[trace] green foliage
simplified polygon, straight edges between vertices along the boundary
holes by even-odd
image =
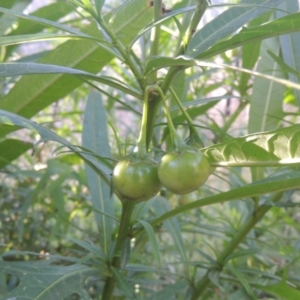
[[[299,265],[300,136],[299,119],[299,39],[299,4],[297,0],[241,0],[212,4],[206,0],[168,1],[129,0],[125,1],[83,0],[57,1],[34,10],[33,1],[6,0],[0,6],[0,284],[1,299],[152,299],[213,299],[298,299],[300,294]],[[145,202],[140,196],[133,203],[114,187],[112,179],[117,162],[129,154],[140,161],[151,156],[156,179],[156,167],[167,152],[181,156],[186,144],[207,161],[200,171],[206,174],[201,186],[191,193],[178,196],[160,184],[173,177],[169,170],[157,181],[158,194]],[[177,175],[189,175],[191,182],[198,173],[187,173],[194,161],[186,160]],[[146,177],[140,171],[138,180],[131,180],[129,186],[133,193]],[[178,183],[186,185],[184,179],[175,177]],[[144,184],[142,195],[149,186]]]

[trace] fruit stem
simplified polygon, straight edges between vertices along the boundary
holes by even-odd
[[[145,90],[144,97],[143,110],[141,128],[139,138],[137,144],[137,146],[135,150],[136,154],[137,157],[143,159],[147,156],[147,144],[146,146],[147,140],[147,129],[148,109],[148,102],[149,93],[151,88],[148,85]]]
[[[176,93],[172,87],[169,87],[170,91],[176,102],[182,113],[189,125],[190,137],[190,139],[192,139],[196,141],[200,144],[203,145],[203,143],[196,129],[193,124],[193,122],[190,116],[183,106],[181,102]]]
[[[111,267],[120,268],[121,266],[122,250],[125,242],[127,238],[130,227],[130,223],[132,214],[135,206],[134,202],[124,200],[122,203],[122,210],[121,217],[116,245],[114,251],[114,256],[112,260]],[[106,299],[108,300],[112,299],[115,282],[115,278],[112,276],[107,277],[102,294],[102,299]]]
[[[152,85],[152,90],[155,91],[159,94],[163,104],[165,114],[167,119],[168,125],[170,131],[170,135],[172,140],[172,142],[175,147],[175,149],[178,149],[179,151],[187,145],[185,143],[177,132],[172,121],[167,105],[166,100],[164,94],[162,90],[158,85],[154,85],[153,87]]]

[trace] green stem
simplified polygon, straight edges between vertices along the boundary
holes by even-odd
[[[153,28],[151,37],[150,56],[155,56],[159,54],[159,50],[160,30],[160,25],[158,25]],[[156,21],[162,14],[162,0],[154,0],[154,21]],[[152,72],[148,79],[148,82],[151,83],[155,83],[157,79],[157,72]]]
[[[114,251],[114,256],[112,260],[111,266],[120,269],[121,265],[122,250],[128,234],[130,227],[130,223],[132,214],[135,204],[134,202],[127,201],[123,201],[122,204],[122,212],[121,217],[116,245]],[[112,299],[115,282],[115,279],[112,275],[111,277],[107,277],[102,294],[102,299],[108,300]]]
[[[208,6],[208,4],[207,0],[198,0],[197,2],[197,6],[191,21],[189,27],[187,31],[186,38],[180,46],[177,52],[177,56],[183,54],[185,51],[188,44],[196,31],[198,25],[202,17]]]
[[[150,102],[149,106],[148,121],[147,130],[148,134],[147,139],[147,147],[148,147],[152,138],[153,134],[153,130],[157,115],[160,101],[159,97],[153,97]],[[186,43],[188,43],[192,37],[206,9],[208,4],[207,4],[206,0],[198,0],[197,8],[192,18],[192,22],[191,23],[188,30]],[[169,69],[167,74],[161,86],[163,93],[167,92],[173,80],[178,73],[184,69],[184,68],[180,66],[176,66]],[[175,56],[182,54],[187,44],[186,44],[179,48]],[[154,3],[155,4],[156,0]]]
[[[194,139],[193,140],[201,145],[203,145],[203,143],[200,137],[196,128],[194,127],[193,122],[190,116],[183,106],[180,100],[172,87],[169,88],[169,89],[182,113],[189,125],[190,137],[190,139]]]
[[[156,85],[151,88],[159,94],[163,104],[165,114],[167,119],[168,125],[170,131],[170,135],[174,146],[176,147],[174,148],[181,150],[185,145],[184,141],[182,139],[177,132],[175,128],[169,112],[168,109],[164,94],[161,88],[157,85]]]
[[[235,235],[230,242],[225,248],[220,255],[217,260],[219,266],[219,270],[222,270],[227,262],[228,258],[238,246],[244,239],[247,235],[253,228],[263,217],[271,208],[271,206],[267,206],[261,205],[256,212],[254,212],[242,226]],[[209,276],[210,268],[197,284],[196,283],[195,291],[191,299],[191,300],[195,300],[199,299],[202,294],[208,286],[210,282]],[[273,202],[276,202],[280,200],[282,196],[282,193],[275,193],[270,200]]]
[[[149,86],[145,88],[144,98],[143,111],[141,127],[140,135],[138,140],[137,149],[137,157],[141,158],[142,159],[146,157],[147,155],[147,148],[146,144],[147,132],[147,128],[148,108],[148,99],[151,88]]]
[[[130,69],[134,75],[140,86],[143,91],[145,86],[145,81],[141,71],[138,69],[136,64],[132,58],[127,52],[125,47],[120,40],[116,37],[114,33],[107,25],[103,18],[99,17],[96,20],[104,30],[110,38],[120,53],[123,58],[125,63]]]

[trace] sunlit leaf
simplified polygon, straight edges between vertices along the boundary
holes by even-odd
[[[53,40],[60,40],[79,39],[84,39],[93,40],[99,42],[100,42],[98,39],[91,37],[80,36],[72,34],[66,35],[68,34],[47,33],[40,33],[36,34],[30,34],[14,36],[7,36],[1,37],[0,42],[0,46],[14,45],[27,43],[40,41]],[[107,42],[103,41],[101,42],[105,43]]]
[[[264,133],[253,134],[243,137],[231,139],[223,143],[204,148],[203,151],[208,158],[212,166],[275,166],[295,164],[300,164],[300,125],[299,124]]]
[[[18,11],[2,8],[0,6],[0,12],[11,15],[21,18],[25,19],[44,25],[56,28],[64,31],[67,32],[75,34],[75,35],[84,36],[88,37],[88,35],[78,30],[64,25],[58,22],[56,22],[42,18],[31,15],[27,15],[22,13],[16,12]]]
[[[264,24],[254,27],[244,27],[240,32],[229,39],[218,43],[213,46],[209,49],[201,53],[193,54],[189,54],[198,59],[202,59],[210,57],[224,52],[231,49],[253,42],[258,41],[279,35],[283,35],[291,33],[300,31],[300,25],[299,23],[300,13],[298,12]]]
[[[61,66],[45,64],[33,63],[2,63],[0,66],[0,77],[8,77],[22,75],[27,75],[46,74],[44,75],[53,74],[66,74],[78,76],[99,82],[118,89],[123,91],[134,96],[138,98],[141,97],[139,93],[131,88],[132,87],[127,86],[120,81],[112,77],[98,76],[97,75],[80,70]]]
[[[144,73],[146,75],[149,73],[162,68],[167,67],[190,67],[196,65],[196,63],[193,58],[186,56],[182,55],[175,58],[169,57],[156,57],[152,58],[147,62],[146,67]]]
[[[191,41],[188,46],[187,54],[193,57],[197,57],[201,55],[205,51],[212,46],[218,41],[225,38],[227,36],[232,34],[252,19],[257,17],[266,12],[272,8],[278,6],[283,0],[245,0],[240,3],[243,4],[250,4],[255,5],[247,7],[242,6],[232,7],[213,19],[212,21],[208,23],[194,35]],[[202,55],[201,58],[205,58]]]
[[[41,75],[24,76],[20,79],[9,92],[9,93],[0,99],[0,108],[6,110],[19,114],[28,118],[32,116],[52,103],[64,97],[83,83],[78,78],[60,74]],[[81,70],[95,74],[114,58],[115,54],[112,52],[99,47],[96,42],[88,41],[73,40],[68,41],[57,47],[39,60],[39,63],[45,64],[58,65]],[[152,15],[152,9],[148,5],[148,0],[133,0],[126,3],[126,7],[118,13],[118,16],[110,26],[116,35],[122,35],[122,41],[125,45],[130,42],[138,31],[151,21]],[[103,38],[96,25],[93,23],[84,27],[84,32],[88,35]],[[16,129],[11,127],[1,126],[0,137]],[[111,14],[104,16],[105,21],[110,18]]]

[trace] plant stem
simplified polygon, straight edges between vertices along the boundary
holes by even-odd
[[[208,6],[208,4],[207,0],[198,0],[197,2],[197,6],[191,21],[188,29],[187,32],[185,40],[182,42],[178,50],[177,51],[177,55],[180,55],[184,53],[186,48],[192,37],[196,31],[198,25],[202,17]]]
[[[124,60],[125,64],[129,67],[136,79],[139,84],[141,89],[144,90],[146,84],[143,76],[141,71],[138,69],[134,59],[130,56],[125,47],[122,43],[115,35],[113,31],[108,27],[106,23],[103,19],[102,17],[98,17],[96,20],[110,38],[120,53]]]
[[[150,57],[158,55],[159,51],[160,30],[160,25],[158,25],[154,27],[151,33],[151,40],[150,53]],[[162,14],[162,0],[154,0],[154,21],[156,21]],[[157,79],[157,72],[152,72],[148,79],[148,83],[155,83]]]
[[[253,228],[263,217],[271,208],[271,206],[262,205],[253,213],[252,213],[244,225],[240,228],[231,241],[225,248],[220,255],[217,260],[219,266],[219,270],[222,270],[228,260],[228,256],[232,254],[233,252],[244,239],[247,235]],[[209,274],[210,270],[209,269],[202,278],[196,285],[194,294],[190,300],[197,300],[202,294],[208,286],[210,282],[209,278]],[[274,194],[269,201],[275,202],[279,201],[282,197],[282,192]]]
[[[180,100],[172,87],[170,87],[170,91],[176,102],[182,113],[189,125],[190,136],[190,140],[192,139],[196,142],[202,146],[203,146],[203,143],[198,133],[196,128],[194,127],[193,122],[190,116],[183,106]]]
[[[168,125],[169,128],[172,141],[175,148],[180,150],[181,148],[185,146],[185,144],[177,132],[175,128],[169,112],[168,109],[164,94],[160,87],[158,85],[154,85],[152,89],[159,93],[161,101],[162,101],[164,109],[165,114],[167,119]]]
[[[187,38],[184,45],[179,48],[175,56],[180,55],[184,53],[185,48],[190,41],[208,5],[206,0],[198,0],[197,8],[193,16],[192,21],[188,29]],[[147,131],[148,135],[147,136],[147,148],[151,141],[153,134],[153,130],[159,106],[160,101],[160,97],[153,97],[149,104],[148,122]],[[175,67],[170,67],[167,74],[162,83],[161,88],[165,95],[172,83],[172,82],[176,75],[184,69],[182,66],[177,66]],[[155,3],[157,1],[154,1],[154,5]]]
[[[146,136],[147,138],[147,128],[148,108],[148,99],[149,93],[151,88],[149,86],[145,88],[143,110],[141,127],[140,134],[137,145],[137,157],[141,158],[142,159],[146,157],[147,155]]]
[[[129,232],[130,226],[131,217],[135,204],[134,202],[127,201],[123,201],[122,204],[122,211],[117,240],[116,245],[114,251],[114,256],[112,260],[111,266],[119,269],[121,267],[121,263],[122,251],[123,247]],[[102,299],[108,300],[112,299],[115,282],[115,279],[112,275],[111,277],[107,277],[102,294]]]

